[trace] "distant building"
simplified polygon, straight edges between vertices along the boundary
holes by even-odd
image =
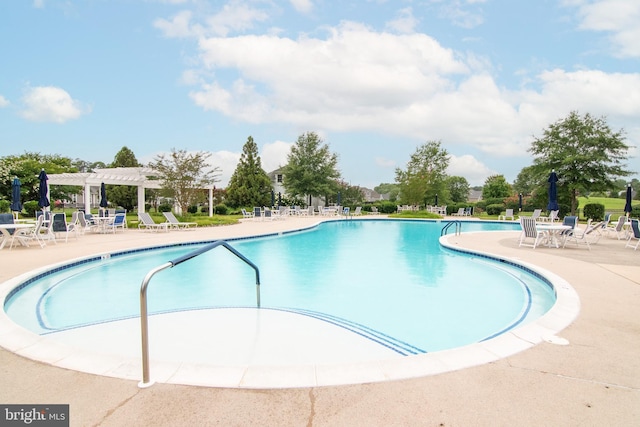
[[[480,190],[470,190],[468,197],[468,202],[474,203],[479,201],[482,200],[482,191]]]

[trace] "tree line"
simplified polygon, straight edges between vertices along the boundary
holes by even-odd
[[[614,190],[625,184],[622,178],[632,174],[625,164],[630,146],[626,144],[623,130],[613,132],[603,117],[597,118],[587,114],[581,116],[575,111],[543,130],[542,136],[534,138],[529,151],[533,157],[533,164],[523,168],[512,185],[501,174],[487,177],[482,190],[482,199],[507,199],[522,195],[527,202],[546,207],[547,179],[552,170],[558,174],[558,197],[561,204],[566,205],[571,213],[576,212],[578,196]],[[364,196],[361,188],[344,183],[338,168],[338,155],[314,132],[306,132],[298,137],[287,157],[287,162],[281,169],[284,179],[285,203],[307,205],[313,197],[323,198],[327,204],[336,201],[339,193],[343,205],[363,204]],[[464,177],[447,175],[450,157],[440,141],[429,141],[417,147],[404,168],[396,168],[395,183],[380,184],[374,190],[401,204],[421,205],[466,203],[471,187]],[[213,188],[218,180],[220,169],[209,164],[210,152],[190,152],[173,148],[170,153],[158,155],[147,165],[155,170],[162,185],[161,191],[147,190],[149,202],[153,203],[159,196],[171,198],[184,214],[191,206],[207,201],[207,188]],[[123,147],[109,164],[30,152],[0,158],[0,200],[10,198],[13,176],[21,179],[23,200],[37,200],[38,172],[44,168],[48,173],[87,172],[106,167],[143,167],[129,148]],[[227,188],[216,190],[217,200],[233,208],[271,205],[272,199],[272,181],[263,169],[256,142],[249,136],[242,149],[242,153]],[[109,185],[107,190],[110,203],[132,211],[137,203],[137,187]],[[82,189],[69,186],[51,186],[51,199],[67,199]],[[638,181],[632,180],[637,194]]]

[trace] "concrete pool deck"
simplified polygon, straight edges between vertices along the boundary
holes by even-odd
[[[71,408],[71,425],[384,425],[636,425],[640,423],[640,313],[640,252],[625,248],[622,241],[604,238],[589,251],[585,248],[517,248],[518,231],[494,233],[471,233],[449,238],[451,244],[541,266],[568,281],[579,293],[581,308],[578,318],[560,334],[570,345],[556,345],[544,342],[530,349],[490,363],[449,373],[410,379],[357,385],[265,390],[233,389],[157,384],[147,389],[138,389],[136,381],[116,379],[67,370],[32,361],[0,348],[0,403],[69,403]],[[216,239],[297,229],[316,223],[319,218],[299,219],[270,222],[247,221],[237,225],[167,233],[145,233],[132,229],[116,235],[87,235],[41,249],[34,247],[0,251],[0,282],[42,266],[93,253],[179,241]]]

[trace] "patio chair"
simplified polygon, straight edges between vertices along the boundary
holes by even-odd
[[[272,221],[273,217],[272,213],[270,209],[265,207],[264,210],[264,220],[267,221]]]
[[[452,214],[454,216],[464,216],[465,212],[465,208],[464,207],[460,207],[457,212]]]
[[[626,232],[624,229],[627,220],[627,216],[620,216],[617,222],[609,225],[607,228],[607,235],[615,237],[619,240],[626,237]]]
[[[15,243],[16,239],[26,242],[33,240],[37,242],[42,249],[46,244],[44,237],[45,233],[48,238],[48,230],[43,230],[43,227],[45,219],[45,215],[39,215],[36,220],[36,224],[35,228],[31,228],[17,231],[13,236],[10,248],[11,249]]]
[[[585,229],[583,230],[577,227],[567,233],[563,246],[564,249],[568,241],[574,241],[578,247],[581,244],[585,244],[590,251],[590,244],[595,244],[599,241],[600,237],[598,230],[602,224],[600,223],[591,224],[591,220],[589,220]]]
[[[464,216],[471,216],[472,214],[472,207],[469,207],[465,208]]]
[[[373,215],[379,215],[379,212],[377,207],[372,205],[370,214]]]
[[[567,237],[573,233],[573,232],[576,228],[578,224],[578,217],[576,216],[564,216],[562,225],[568,226],[572,227],[570,228],[572,229],[564,230],[560,233],[560,237],[562,238],[563,242],[563,247],[566,242]]]
[[[506,220],[510,217],[513,222],[515,219],[514,214],[514,210],[512,209],[506,209],[505,214],[498,217],[498,220]],[[465,208],[460,208],[463,209]]]
[[[354,216],[361,216],[362,214],[362,207],[358,205],[352,214]]]
[[[547,233],[543,231],[538,231],[536,228],[536,222],[535,218],[531,217],[524,217],[522,216],[519,218],[522,230],[519,243],[519,247],[524,245],[525,246],[531,246],[534,250],[543,238],[548,238]],[[532,239],[534,240],[532,244],[525,243],[526,239]]]
[[[253,214],[253,219],[257,221],[262,220],[262,209],[259,207],[254,207]]]
[[[51,224],[51,229],[53,233],[57,240],[59,234],[64,232],[65,236],[65,242],[68,242],[69,233],[74,232],[76,239],[78,238],[77,221],[77,214],[78,213],[74,212],[74,216],[71,223],[67,223],[66,219],[66,215],[63,213],[57,213],[53,214]]]
[[[538,221],[554,222],[558,220],[559,218],[559,210],[554,210],[550,211],[549,216],[540,216],[536,219],[540,220]]]
[[[543,209],[535,209],[533,212],[531,217],[535,219],[535,220],[539,220],[542,210]]]
[[[163,212],[163,214],[169,224],[170,227],[178,229],[188,229],[192,227],[197,227],[197,223],[195,222],[182,222],[177,219],[173,213],[174,212]]]
[[[253,218],[253,213],[249,213],[245,210],[247,209],[242,208],[241,210],[243,217],[243,219],[248,219]]]
[[[168,223],[162,223],[158,224],[152,219],[149,213],[145,212],[139,213],[138,214],[139,221],[138,228],[143,229],[149,231],[158,231],[163,230],[166,232],[169,230]]]
[[[112,217],[113,219],[107,222],[103,225],[103,229],[105,232],[110,231],[115,234],[116,230],[120,229],[124,232],[126,225],[126,213],[117,213]],[[149,217],[151,220],[150,216]],[[160,225],[162,224],[157,224]]]
[[[629,247],[635,250],[640,246],[640,227],[639,223],[640,223],[638,219],[631,219],[630,223],[631,225],[631,229],[632,233],[626,243],[625,248]],[[636,240],[635,246],[633,243],[632,240]]]

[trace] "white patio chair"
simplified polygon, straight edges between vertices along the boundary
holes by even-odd
[[[535,218],[531,217],[521,217],[519,218],[522,229],[519,243],[519,247],[522,246],[531,246],[534,250],[543,238],[548,238],[547,232],[541,231],[536,230],[536,222]],[[533,239],[533,244],[524,243],[528,239]]]
[[[145,212],[139,213],[138,214],[139,221],[138,226],[139,229],[143,229],[149,231],[158,231],[163,230],[166,232],[169,230],[168,223],[156,223],[152,218],[149,213]]]
[[[514,210],[512,209],[506,209],[505,214],[503,215],[499,215],[498,220],[506,220],[509,218],[511,218],[511,220],[515,220],[514,214]]]
[[[631,231],[632,233],[626,243],[625,248],[629,247],[637,250],[640,245],[640,225],[638,219],[631,219]],[[633,240],[636,240],[635,245],[633,244]]]
[[[173,213],[174,212],[163,212],[163,215],[166,219],[169,224],[170,227],[178,229],[187,229],[193,227],[197,227],[197,223],[195,222],[182,222],[177,219]]]

